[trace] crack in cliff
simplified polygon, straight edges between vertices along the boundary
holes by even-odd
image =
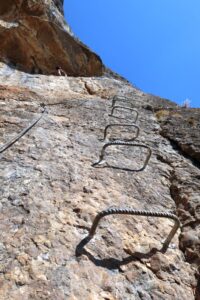
[[[200,169],[200,162],[196,159],[195,158],[190,156],[187,152],[183,151],[183,150],[180,145],[179,145],[177,141],[175,141],[171,138],[165,135],[162,130],[159,132],[161,136],[169,141],[173,149],[181,156],[182,156],[187,159],[191,162],[193,166],[198,167],[196,168]]]
[[[182,209],[179,209],[179,206],[183,205],[184,207],[184,199],[181,195],[181,193],[178,188],[179,183],[181,183],[181,180],[176,177],[175,174],[175,168],[170,179],[171,184],[170,189],[171,196],[175,203],[177,208],[177,214],[181,221],[184,222],[181,227],[181,233],[179,236],[179,248],[183,253],[187,261],[191,264],[195,264],[197,267],[196,266],[196,271],[197,285],[195,291],[195,299],[198,300],[200,299],[200,258],[198,254],[198,253],[193,252],[196,251],[192,248],[196,246],[191,243],[195,243],[195,236],[190,236],[192,235],[187,236],[187,230],[186,233],[186,241],[184,241],[185,227],[187,228],[191,228],[195,229],[200,223],[200,220],[191,220],[191,216],[186,214],[186,221],[185,218],[184,211],[182,215]],[[182,242],[183,239],[183,244]]]
[[[92,90],[87,83],[88,82],[84,82],[84,86],[89,95],[95,95],[95,92],[93,91]]]
[[[187,231],[186,234],[186,238],[185,247],[181,240],[184,239],[185,229],[186,227],[188,230],[188,227],[194,229],[200,224],[200,219],[195,216],[195,210],[191,211],[191,205],[189,197],[187,201],[184,192],[182,189],[182,184],[184,187],[183,179],[176,175],[176,168],[170,160],[166,158],[161,155],[157,155],[157,159],[158,159],[164,163],[168,164],[172,169],[171,174],[168,179],[170,183],[170,194],[176,206],[176,213],[180,220],[182,224],[180,228],[181,232],[179,236],[179,248],[185,256],[186,260],[192,265],[196,264],[196,271],[197,285],[195,291],[195,299],[198,300],[200,299],[200,257],[198,254],[198,245],[197,248],[197,253],[194,252],[190,253],[192,245],[196,241],[195,236],[191,236],[187,237]],[[160,135],[170,142],[172,148],[176,151],[178,155],[183,156],[185,159],[190,161],[191,165],[195,168],[200,168],[199,162],[192,158],[188,155],[182,151],[178,144],[169,138],[162,135],[162,132],[160,132]],[[190,173],[191,178],[188,181],[192,180],[192,174]],[[187,205],[188,201],[190,203]],[[181,167],[184,168],[184,166]]]

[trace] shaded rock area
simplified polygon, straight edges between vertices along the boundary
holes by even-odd
[[[177,144],[183,153],[184,153],[195,160],[200,164],[200,109],[194,108],[175,108],[177,109],[163,110],[159,110],[156,114],[161,124],[162,129],[161,134]]]
[[[162,125],[150,107],[160,106],[160,98],[145,94],[121,79],[110,76],[83,78],[32,75],[11,69],[3,63],[0,67],[0,137],[1,146],[41,114],[41,102],[46,105],[47,111],[39,123],[20,140],[1,155],[0,178],[1,193],[0,204],[0,299],[64,299],[93,299],[97,300],[108,299],[177,300],[200,299],[199,286],[199,247],[200,243],[199,220],[199,199],[200,171],[198,165],[189,157],[184,156],[168,139],[160,134]],[[117,94],[123,94],[127,100],[126,105],[136,108],[139,112],[140,135],[134,143],[142,143],[151,147],[153,154],[146,169],[138,172],[146,156],[144,151],[127,147],[111,147],[106,150],[106,161],[114,167],[126,167],[136,169],[132,172],[101,166],[94,168],[91,164],[98,160],[102,146],[103,130],[107,124],[123,121],[109,116],[111,109],[111,98]],[[178,231],[165,254],[153,250],[160,249],[173,224],[171,220],[158,218],[129,216],[108,216],[102,220],[93,239],[83,248],[77,246],[88,234],[91,225],[97,213],[109,207],[124,207],[177,213],[183,225]],[[122,135],[120,128],[109,131],[108,138]],[[133,115],[122,113],[128,123],[132,122]],[[123,135],[132,136],[135,132],[129,128]],[[175,105],[171,102],[162,100],[162,105]]]
[[[78,76],[90,76],[101,75],[103,71],[103,66],[100,57],[94,53],[77,39],[73,35],[68,25],[65,21],[63,15],[63,1],[59,0],[7,0],[0,3],[0,37],[1,41],[0,54],[0,60],[7,63],[14,68],[30,73],[51,74],[56,74],[56,67],[59,66],[69,75]]]

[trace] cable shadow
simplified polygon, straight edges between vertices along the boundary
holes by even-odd
[[[100,259],[93,256],[89,251],[84,248],[85,246],[89,241],[88,237],[86,237],[77,245],[76,249],[75,254],[77,258],[81,256],[82,255],[86,255],[90,261],[96,265],[97,266],[105,268],[110,270],[119,269],[120,266],[126,265],[132,262],[137,261],[141,259],[147,259],[151,257],[156,254],[159,250],[156,248],[152,248],[149,252],[145,253],[139,252],[133,252],[133,254],[122,259],[122,260],[110,257],[111,258]]]

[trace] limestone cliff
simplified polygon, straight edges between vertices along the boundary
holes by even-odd
[[[68,75],[79,76],[88,76],[101,75],[103,70],[101,59],[73,36],[69,27],[64,20],[61,0],[10,0],[6,1],[2,1],[0,5],[0,37],[1,41],[0,54],[0,60],[10,64],[10,65],[26,72],[46,74],[55,74],[57,66],[61,66]]]
[[[200,213],[199,126],[200,109],[186,109],[178,107],[173,102],[146,94],[135,88],[121,77],[106,71],[103,76],[89,77],[74,76],[62,77],[50,75],[28,74],[1,62],[0,67],[0,150],[20,132],[40,116],[45,106],[46,110],[37,124],[20,139],[0,155],[0,295],[1,300],[28,300],[32,299],[65,300],[100,300],[104,299],[157,300],[200,300],[199,266],[200,262]],[[141,130],[134,143],[151,147],[152,155],[145,170],[140,170],[146,156],[146,149],[114,146],[107,149],[105,159],[110,166],[103,164],[97,167],[91,165],[98,160],[103,144],[102,139],[105,126],[111,123],[130,122],[135,115],[118,111],[115,118],[110,116],[113,95],[123,95],[125,102],[118,102],[119,105],[131,106],[139,112],[137,124]],[[149,210],[175,213],[182,223],[165,254],[160,252],[163,242],[173,226],[173,221],[166,219],[149,217],[120,215],[108,216],[102,220],[93,239],[84,248],[79,245],[86,236],[97,213],[110,207],[133,208],[137,210]],[[107,138],[120,137],[130,138],[137,132],[130,128],[124,132],[119,127],[109,131]],[[8,17],[18,11],[13,5],[11,12],[6,11],[6,5],[0,4],[2,15]],[[57,13],[62,10],[61,1],[55,1],[51,5],[58,5]],[[34,3],[47,3],[50,1],[38,1]],[[18,1],[5,1],[11,4]],[[32,46],[25,49],[31,52]]]

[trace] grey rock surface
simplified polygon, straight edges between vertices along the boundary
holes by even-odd
[[[46,105],[48,111],[40,122],[20,140],[1,155],[0,176],[1,195],[0,200],[0,299],[53,299],[137,299],[174,299],[178,300],[199,299],[198,278],[200,233],[199,228],[199,203],[200,169],[189,157],[185,157],[173,146],[169,140],[161,135],[161,126],[149,105],[160,105],[159,98],[143,93],[121,79],[110,76],[82,78],[31,75],[11,69],[3,63],[0,67],[0,140],[2,145],[18,133],[41,113],[41,102]],[[127,100],[126,105],[131,105],[139,111],[138,124],[142,130],[136,141],[152,147],[153,153],[147,168],[143,171],[130,172],[102,166],[95,168],[91,164],[98,160],[102,144],[103,130],[108,123],[121,121],[108,116],[111,110],[111,99],[115,94],[125,96]],[[154,248],[160,249],[173,224],[169,219],[130,216],[110,216],[103,219],[94,238],[76,256],[77,245],[86,237],[96,214],[107,207],[127,207],[157,211],[169,211],[178,214],[182,224],[165,254],[153,251]],[[138,148],[114,147],[106,150],[106,161],[111,165],[117,167],[130,167],[137,170],[144,161],[146,153]],[[116,136],[123,134],[119,127],[109,133]],[[122,113],[127,122],[131,122],[133,115]],[[134,132],[132,128],[124,133],[128,136]],[[162,105],[170,106],[167,101],[162,100]]]

